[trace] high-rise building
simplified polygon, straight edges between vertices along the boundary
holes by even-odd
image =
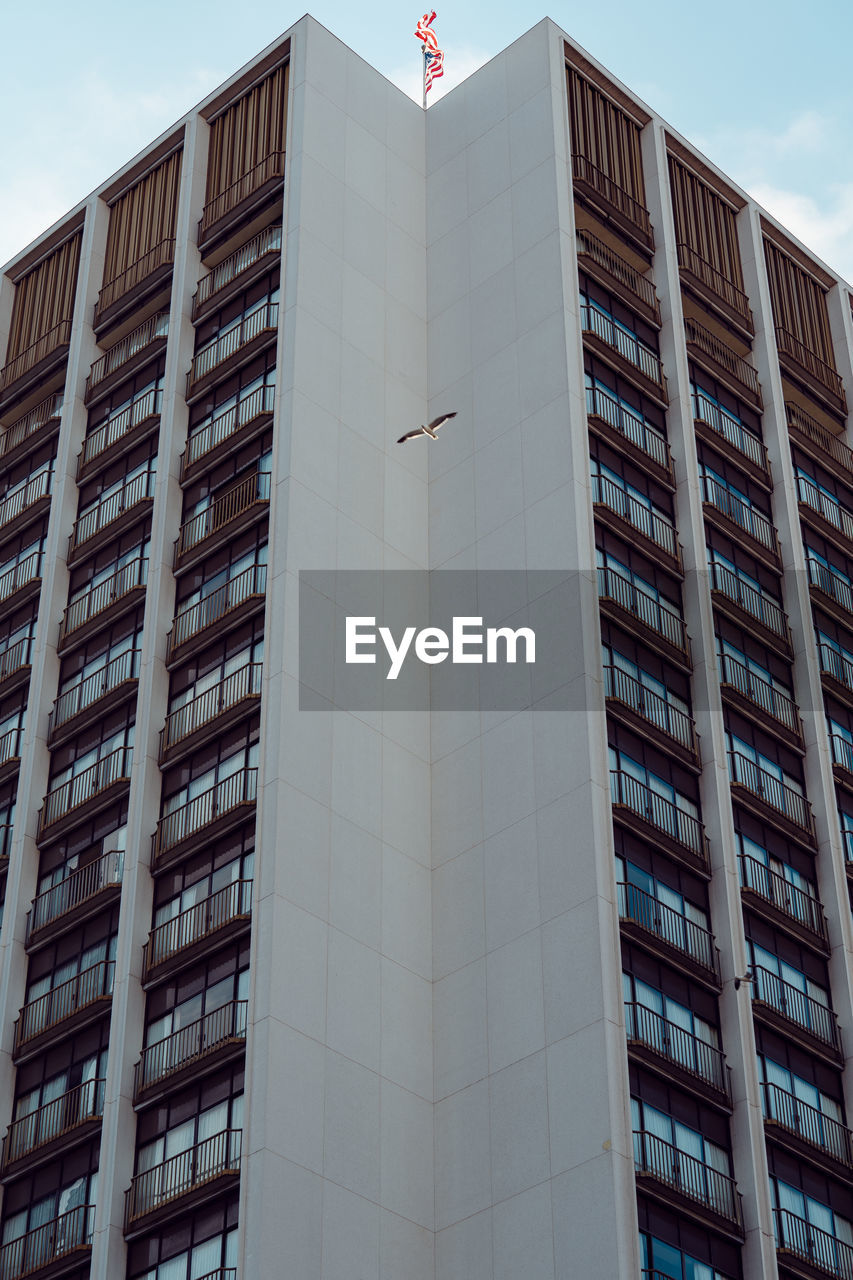
[[[850,287],[547,19],[425,112],[307,16],[9,264],[0,291],[0,813],[5,901],[0,939],[0,1280],[816,1280],[853,1278],[853,933],[847,881],[853,862],[853,450],[845,430],[853,341]],[[566,627],[571,709],[302,709],[300,702],[300,570],[564,570],[590,586],[591,602]],[[407,428],[455,409],[437,443],[394,443]]]

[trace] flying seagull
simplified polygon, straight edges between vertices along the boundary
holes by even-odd
[[[448,421],[457,416],[457,411],[453,411],[439,416],[427,425],[423,425],[418,428],[407,433],[398,439],[397,443],[404,443],[412,439],[422,436],[426,436],[433,440],[437,438],[436,432]]]

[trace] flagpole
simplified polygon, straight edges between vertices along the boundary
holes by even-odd
[[[427,61],[427,45],[423,43],[422,48],[423,76],[423,83],[422,106],[425,111],[427,107],[427,90],[426,83]]]

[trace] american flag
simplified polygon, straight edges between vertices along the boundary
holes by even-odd
[[[419,21],[416,28],[415,35],[424,44],[434,50],[438,49],[437,39],[431,25],[436,17],[436,12],[432,11],[424,15]]]
[[[437,16],[434,10],[423,15],[416,27],[415,35],[423,43],[424,61],[424,107],[426,103],[426,94],[432,86],[433,81],[443,75],[444,51],[439,48],[436,35],[432,29],[432,24]]]

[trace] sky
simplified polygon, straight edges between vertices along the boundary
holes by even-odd
[[[543,8],[479,0],[442,4],[434,27],[445,56],[445,77],[435,84],[429,101],[437,100],[546,14],[846,279],[853,282],[853,79],[849,74],[849,51],[853,43],[853,6],[843,0],[813,0],[808,10],[801,0],[717,0],[713,7],[665,0],[609,0],[609,4],[543,0]],[[101,0],[52,0],[18,5],[2,0],[3,75],[0,79],[0,264],[9,259],[306,12],[284,0],[151,0],[131,7]],[[420,100],[420,46],[413,33],[422,8],[384,0],[355,5],[336,0],[311,0],[310,13],[402,89]]]

